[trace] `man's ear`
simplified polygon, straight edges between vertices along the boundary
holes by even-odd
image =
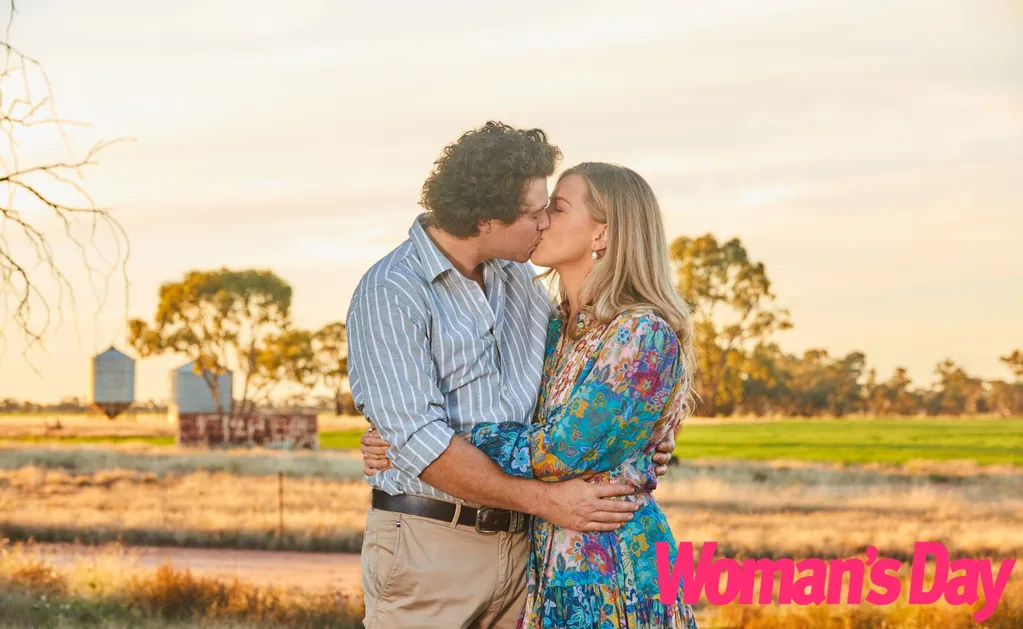
[[[489,234],[493,227],[493,219],[489,219],[485,220],[480,220],[478,223],[478,229],[481,234]]]

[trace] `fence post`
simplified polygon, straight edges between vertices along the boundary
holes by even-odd
[[[279,511],[278,538],[281,539],[283,534],[283,516],[284,494],[283,483],[284,479],[284,475],[283,471],[279,471],[278,479],[279,479],[278,495]]]

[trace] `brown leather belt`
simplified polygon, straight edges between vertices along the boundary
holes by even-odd
[[[421,516],[449,523],[455,519],[456,505],[449,502],[418,496],[404,494],[393,496],[379,489],[372,489],[371,502],[373,508]],[[518,533],[525,531],[528,526],[530,515],[518,512],[488,507],[478,508],[462,505],[456,523],[473,527],[478,533],[491,535],[499,532]]]

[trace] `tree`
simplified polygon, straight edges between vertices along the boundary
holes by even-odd
[[[756,345],[745,361],[742,370],[741,379],[743,384],[740,411],[760,416],[785,412],[791,404],[792,397],[790,388],[792,376],[791,359],[782,353],[776,343],[762,344]]]
[[[345,325],[341,322],[332,322],[317,331],[313,339],[313,345],[316,357],[317,370],[325,387],[333,393],[335,412],[338,416],[352,410],[347,403],[350,397],[345,395],[348,378],[348,349]]]
[[[864,394],[863,381],[866,369],[866,363],[865,354],[861,352],[852,352],[830,364],[828,370],[829,377],[833,383],[833,388],[827,404],[828,412],[835,417],[840,417],[859,412],[864,408]]]
[[[319,374],[319,368],[313,348],[313,334],[306,330],[292,329],[283,331],[268,338],[263,347],[259,350],[251,382],[254,389],[252,400],[268,399],[271,389],[276,385],[291,383],[296,385],[301,389],[298,393],[293,392],[292,398],[298,397],[316,384]],[[251,409],[242,409],[243,413]]]
[[[860,412],[868,408],[868,391],[877,391],[882,385],[876,385],[873,373],[867,375],[865,356],[862,352],[853,352],[841,358],[830,358],[826,349],[808,349],[801,358],[783,354],[775,344],[757,346],[745,364],[743,408],[761,415],[767,408],[776,413],[811,417],[825,415],[840,417]]]
[[[671,254],[677,278],[677,289],[693,304],[697,343],[700,349],[700,378],[699,387],[707,416],[715,416],[722,398],[730,396],[734,389],[734,378],[729,379],[729,363],[736,364],[733,354],[748,354],[754,345],[766,342],[774,332],[791,328],[787,310],[773,307],[774,297],[763,263],[752,261],[738,238],[719,244],[713,235],[707,234],[698,238],[680,237],[671,244]]]
[[[988,409],[992,412],[1002,416],[1007,417],[1023,412],[1023,385],[1010,383],[1000,380],[989,381],[990,391],[988,398]]]
[[[810,349],[805,352],[801,360],[795,361],[792,380],[792,408],[789,412],[794,415],[812,417],[824,413],[828,408],[829,400],[835,389],[835,384],[828,374],[828,355],[825,349]]]
[[[984,396],[983,384],[981,380],[971,377],[950,359],[945,359],[936,366],[937,385],[928,410],[933,414],[943,414],[960,416],[966,414],[974,414],[984,410],[981,404]]]
[[[6,33],[0,42],[5,57],[0,72],[0,129],[8,142],[0,150],[0,182],[8,193],[0,202],[0,289],[5,317],[0,324],[0,346],[5,345],[3,331],[10,319],[25,340],[25,358],[33,348],[41,348],[53,321],[50,288],[43,285],[43,281],[55,283],[57,324],[62,323],[65,299],[69,300],[73,313],[77,303],[76,293],[66,274],[67,264],[55,253],[54,242],[62,237],[71,246],[86,269],[90,286],[100,308],[105,305],[111,279],[119,271],[124,280],[126,301],[128,289],[127,266],[129,243],[125,231],[106,209],[99,207],[83,186],[82,169],[96,164],[99,153],[113,142],[98,142],[81,157],[75,157],[65,127],[80,124],[60,117],[55,109],[52,86],[42,64],[13,45],[9,39],[16,9],[12,0]],[[59,139],[68,151],[68,157],[44,154],[27,156],[21,152],[23,146],[44,147],[53,143]],[[42,92],[35,87],[46,86]]]
[[[1001,362],[1005,363],[1016,378],[1017,383],[1023,384],[1023,350],[1017,349],[1008,355],[1000,357]]]
[[[906,369],[898,366],[889,380],[869,387],[867,394],[870,405],[870,411],[876,415],[891,415],[906,416],[918,413],[920,409],[920,399],[910,391],[911,380]]]
[[[221,409],[218,376],[232,370],[243,375],[242,398],[234,410],[243,414],[251,412],[256,402],[249,393],[267,394],[265,382],[272,378],[271,372],[284,369],[273,355],[274,349],[267,344],[272,341],[279,350],[297,339],[280,336],[290,327],[291,286],[270,271],[262,270],[235,271],[223,268],[215,271],[189,271],[181,282],[164,283],[159,290],[160,299],[152,328],[139,318],[129,321],[130,344],[143,357],[170,352],[184,354],[195,362],[195,372],[203,376],[216,403],[217,413],[233,409]]]

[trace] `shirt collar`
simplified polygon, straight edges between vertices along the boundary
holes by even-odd
[[[421,213],[415,220],[410,228],[408,233],[411,241],[418,254],[427,280],[432,282],[445,272],[454,268],[451,262],[436,245],[426,232],[426,227],[429,223],[429,213]],[[484,264],[495,270],[505,268],[512,264],[513,260],[499,259],[489,259]]]
[[[427,280],[432,282],[447,270],[453,270],[454,268],[450,261],[438,248],[426,232],[424,228],[428,225],[429,217],[427,213],[423,213],[416,218],[409,230],[409,237],[417,253]]]

